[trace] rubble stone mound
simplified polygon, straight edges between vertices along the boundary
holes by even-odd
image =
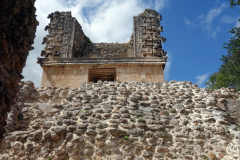
[[[32,82],[29,81],[25,82],[21,82],[16,105],[12,106],[12,110],[8,116],[6,128],[7,132],[4,139],[1,143],[0,150],[0,160],[27,159],[33,159],[42,160],[46,159],[57,160],[91,160],[137,160],[194,159],[198,160],[215,159],[224,160],[235,159],[239,159],[240,141],[239,142],[240,134],[239,118],[240,108],[240,93],[232,89],[223,88],[218,90],[201,89],[197,85],[184,81],[179,82],[173,81],[160,83],[140,82],[117,82],[99,81],[96,83],[85,83],[79,88],[73,88],[45,87],[35,88]]]
[[[0,140],[3,132],[3,127],[5,124],[5,120],[12,104],[14,103],[14,99],[19,89],[17,85],[23,77],[21,74],[22,70],[25,65],[26,59],[28,55],[29,51],[33,49],[31,46],[34,42],[36,27],[38,24],[35,13],[36,9],[34,5],[35,0],[1,0],[0,3],[1,8],[0,11]]]

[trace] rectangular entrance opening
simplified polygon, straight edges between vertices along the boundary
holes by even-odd
[[[115,81],[116,79],[116,69],[114,68],[92,68],[94,69],[89,69],[89,82],[95,82],[95,84],[98,80],[105,81]]]

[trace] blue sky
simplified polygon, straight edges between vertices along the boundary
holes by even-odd
[[[227,0],[209,1],[205,0],[201,1],[183,0],[185,1],[170,1],[167,7],[164,7],[162,11],[163,17],[162,25],[164,26],[164,31],[162,35],[168,38],[163,47],[172,55],[171,66],[167,79],[172,80],[183,81],[181,80],[191,81],[198,84],[200,87],[204,87],[207,79],[210,74],[218,70],[221,64],[220,58],[225,54],[227,54],[227,50],[223,48],[223,44],[228,42],[229,39],[232,35],[228,31],[237,25],[237,20],[239,17],[239,7],[231,9],[231,8]]]
[[[233,27],[240,26],[238,20],[240,16],[239,12],[240,10],[238,6],[231,9],[228,0],[200,0],[202,1],[191,0],[105,0],[36,0],[35,6],[37,9],[37,18],[40,24],[37,29],[35,41],[33,45],[35,49],[31,51],[27,60],[26,66],[23,71],[24,79],[33,81],[36,87],[40,86],[42,71],[41,67],[36,62],[37,58],[44,47],[41,43],[42,39],[47,33],[43,29],[49,22],[47,15],[52,12],[57,11],[72,11],[72,16],[77,18],[78,22],[82,25],[83,30],[88,37],[94,42],[116,42],[123,43],[129,41],[132,33],[132,21],[133,17],[141,13],[147,8],[153,9],[163,16],[160,23],[163,27],[164,32],[160,35],[168,39],[163,45],[163,49],[168,52],[168,62],[165,69],[165,80],[190,81],[199,85],[199,87],[205,87],[205,83],[211,73],[217,71],[221,64],[220,57],[227,54],[227,50],[223,48],[223,43],[227,43],[232,35],[228,31]]]

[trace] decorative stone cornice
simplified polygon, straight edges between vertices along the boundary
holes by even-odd
[[[160,57],[146,57],[148,58],[142,57],[134,57],[122,58],[117,57],[119,58],[39,58],[37,62],[38,63],[42,66],[46,66],[63,65],[73,65],[92,64],[137,64],[142,65],[146,64],[151,65],[161,65],[165,66],[166,62],[166,60]]]

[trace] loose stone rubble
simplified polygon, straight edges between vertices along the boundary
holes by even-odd
[[[179,82],[173,81],[160,83],[138,82],[115,82],[99,81],[96,83],[85,83],[79,88],[71,88],[45,87],[35,88],[32,82],[29,81],[25,82],[21,82],[16,105],[12,106],[12,110],[8,115],[5,138],[1,143],[0,150],[0,160],[27,159],[33,159],[42,160],[46,159],[57,160],[89,160],[87,159],[102,160],[133,160],[194,159],[202,160],[219,159],[228,160],[232,159],[239,160],[240,142],[240,93],[232,89],[223,88],[218,90],[212,90],[202,89],[190,82],[183,81]]]
[[[133,55],[129,55],[131,47],[130,43],[94,43],[92,44],[96,46],[98,52],[100,52],[102,58],[103,57],[130,57]],[[93,54],[94,55],[98,55],[96,52],[95,54],[92,50]]]

